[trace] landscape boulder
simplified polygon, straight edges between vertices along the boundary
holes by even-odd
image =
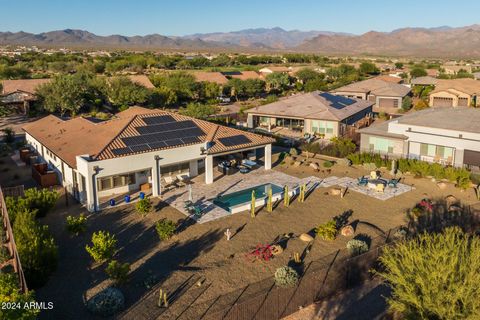
[[[318,171],[319,169],[319,165],[317,163],[312,162],[309,166],[315,170]]]
[[[350,237],[353,236],[354,232],[354,230],[352,226],[350,225],[348,225],[341,228],[341,235],[346,237]]]
[[[302,233],[299,237],[300,240],[306,242],[310,242],[314,240],[314,238],[308,234],[306,233]]]
[[[302,162],[300,161],[295,161],[294,164],[295,167],[297,167],[301,166]]]
[[[438,182],[437,185],[438,188],[442,190],[445,190],[447,187],[447,183],[443,182]]]
[[[333,188],[329,191],[330,195],[332,195],[337,196],[341,194],[342,191],[341,188]]]
[[[272,245],[270,249],[271,249],[271,253],[275,256],[280,255],[282,252],[283,254],[283,248],[279,245]]]

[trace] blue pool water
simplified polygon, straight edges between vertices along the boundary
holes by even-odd
[[[274,184],[269,183],[265,184],[246,189],[217,197],[213,201],[214,204],[228,211],[232,211],[229,209],[240,204],[249,203],[251,200],[252,191],[255,190],[256,200],[267,196],[270,188],[272,189],[272,194],[274,195],[283,192],[283,188]]]

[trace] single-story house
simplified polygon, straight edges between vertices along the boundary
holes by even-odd
[[[220,85],[224,85],[228,83],[228,79],[220,72],[212,72],[196,71],[191,73],[194,75],[196,81],[199,82],[209,82],[216,83]]]
[[[154,89],[155,87],[150,80],[146,75],[130,75],[128,76],[127,76],[132,82],[144,87],[148,89]]]
[[[42,161],[48,163],[49,168],[57,173],[59,180],[76,199],[85,204],[89,211],[98,211],[102,200],[149,189],[154,197],[160,196],[168,177],[186,176],[190,177],[197,176],[201,167],[205,169],[205,184],[213,184],[213,166],[218,157],[231,154],[245,154],[259,151],[263,153],[265,169],[271,169],[271,144],[274,139],[256,134],[161,110],[138,107],[131,107],[109,120],[101,122],[94,122],[82,117],[66,120],[50,115],[24,126],[27,144],[36,151]]]
[[[429,107],[447,107],[470,106],[480,106],[480,101],[476,98],[480,93],[480,81],[468,78],[463,78],[461,79],[452,79],[450,80],[438,79],[434,90],[430,93],[429,100]]]
[[[408,86],[400,84],[389,82],[374,78],[353,83],[333,90],[333,94],[362,99],[370,101],[374,103],[373,112],[383,112],[396,114],[401,107],[404,98],[410,94],[411,90]]]
[[[265,67],[260,69],[259,72],[263,75],[265,76],[272,73],[289,73],[295,70],[291,67],[283,66],[268,66],[270,67]]]
[[[426,86],[435,86],[437,83],[438,79],[428,76],[424,76],[415,78],[414,77],[411,81],[412,86],[413,85]]]
[[[464,166],[473,169],[480,169],[480,110],[472,108],[443,108],[437,109],[432,108],[412,113],[358,130],[361,135],[360,150],[363,151],[383,154],[395,157],[412,158],[460,167]]]
[[[37,99],[36,91],[38,87],[51,81],[51,79],[21,79],[19,80],[3,80],[1,83],[2,90],[0,96],[0,102],[6,105],[23,113],[27,114],[31,103]]]
[[[445,74],[451,75],[455,75],[456,74],[460,71],[463,70],[469,73],[473,72],[472,71],[472,66],[470,65],[443,65],[442,68],[443,69]]]
[[[475,80],[480,80],[480,72],[474,72],[473,75]]]
[[[400,84],[404,82],[404,79],[399,76],[389,75],[380,75],[375,77],[372,79],[381,80],[387,82],[393,83]]]
[[[302,134],[318,134],[328,139],[334,137],[343,136],[347,133],[348,127],[359,126],[361,121],[368,117],[372,112],[372,102],[356,98],[350,98],[334,95],[330,93],[318,91],[314,92],[299,94],[281,99],[272,103],[248,109],[247,125],[251,128],[261,127],[266,128],[270,131],[274,128],[278,127],[287,129]]]

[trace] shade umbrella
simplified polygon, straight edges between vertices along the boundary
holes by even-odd
[[[193,202],[193,200],[192,186],[190,183],[188,186],[188,190],[189,194],[188,199],[190,202]]]

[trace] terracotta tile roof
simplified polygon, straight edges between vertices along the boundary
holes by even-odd
[[[110,120],[98,123],[92,122],[84,118],[80,117],[69,120],[64,120],[52,115],[28,124],[23,127],[24,130],[72,167],[76,168],[76,156],[89,154],[95,160],[102,160],[119,157],[113,154],[112,150],[126,147],[121,138],[140,135],[135,127],[147,125],[143,120],[149,117],[165,115],[170,115],[177,121],[192,120],[205,133],[198,137],[202,143],[209,141],[213,142],[209,153],[213,154],[237,150],[244,148],[266,145],[275,141],[274,139],[244,131],[219,125],[170,112],[139,107],[131,107]],[[247,137],[249,142],[242,145],[226,146],[218,139],[240,135]],[[140,153],[152,152],[152,150],[141,152],[132,152],[124,156]],[[153,149],[160,150],[178,147],[178,146]]]
[[[52,79],[21,79],[19,80],[4,80],[1,82],[3,87],[2,94],[9,94],[14,92],[19,91],[35,94],[38,87],[43,84],[49,83]]]
[[[197,72],[192,72],[197,82],[213,82],[222,85],[227,84],[228,80],[222,73],[218,72],[211,72],[195,71]]]
[[[436,84],[438,80],[436,78],[429,76],[421,76],[423,77],[418,77],[411,80],[411,84],[416,85],[434,85]]]
[[[460,79],[450,79],[452,80],[444,79],[437,79],[437,83],[435,89],[430,93],[432,94],[443,91],[448,91],[449,89],[453,89],[471,95],[480,94],[480,81],[478,80],[467,78]]]
[[[154,89],[155,87],[150,80],[146,75],[131,75],[127,76],[131,81],[139,85],[143,86],[148,89]]]

